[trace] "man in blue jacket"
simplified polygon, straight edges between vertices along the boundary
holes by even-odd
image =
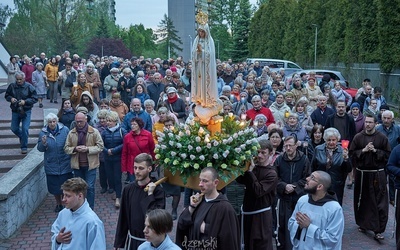
[[[140,99],[137,98],[133,98],[131,102],[131,110],[124,118],[124,120],[122,126],[127,132],[131,131],[131,122],[132,118],[136,118],[137,117],[143,120],[144,124],[144,129],[149,130],[147,131],[152,132],[152,120],[150,115],[141,108],[141,103]]]

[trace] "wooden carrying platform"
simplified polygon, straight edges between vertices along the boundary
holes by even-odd
[[[199,176],[192,176],[187,179],[187,181],[186,186],[183,182],[180,176],[177,172],[174,176],[168,169],[164,169],[164,176],[168,178],[166,182],[170,184],[188,188],[195,190],[199,190]],[[217,187],[217,191],[222,189],[228,185],[237,178],[232,178],[227,182],[225,182],[220,179]],[[245,171],[247,171],[251,163],[247,163],[245,169]]]

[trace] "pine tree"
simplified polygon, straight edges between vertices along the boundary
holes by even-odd
[[[236,61],[244,61],[247,57],[249,53],[248,46],[249,29],[251,14],[251,6],[249,0],[240,0],[238,10],[237,16],[232,30],[233,36],[233,47],[231,53],[231,57]]]
[[[178,56],[178,51],[182,51],[183,49],[179,46],[183,44],[180,38],[177,34],[177,30],[175,28],[171,19],[165,14],[164,13],[164,18],[160,23],[156,32],[156,34],[159,39],[159,43],[163,49],[162,49],[166,54],[168,58]]]

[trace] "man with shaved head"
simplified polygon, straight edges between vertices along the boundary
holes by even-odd
[[[306,182],[304,190],[308,194],[301,197],[297,203],[294,211],[289,221],[290,238],[293,245],[293,249],[336,249],[338,250],[342,248],[342,237],[344,229],[344,218],[342,208],[337,201],[335,193],[327,191],[331,185],[331,177],[326,171],[316,171],[306,178]]]

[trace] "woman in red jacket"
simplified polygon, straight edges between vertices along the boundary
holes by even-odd
[[[151,132],[147,131],[148,130],[143,129],[145,123],[139,118],[133,118],[131,121],[131,131],[124,138],[123,142],[123,146],[121,160],[121,171],[128,174],[130,182],[133,182],[135,179],[133,167],[135,157],[141,153],[147,153],[151,155],[154,161],[155,157],[154,151],[155,145]]]

